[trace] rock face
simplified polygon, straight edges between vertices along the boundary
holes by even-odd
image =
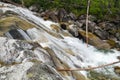
[[[19,80],[37,80],[66,80],[70,80],[66,77],[64,76],[70,75],[66,72],[63,72],[67,74],[66,75],[61,72],[57,72],[55,67],[57,67],[57,68],[61,66],[62,68],[62,65],[56,56],[53,56],[56,54],[53,51],[48,48],[45,49],[40,46],[40,45],[35,42],[29,42],[17,40],[13,40],[1,37],[0,40],[1,44],[0,45],[0,49],[3,49],[0,52],[0,73],[0,79],[7,80],[5,79],[14,80],[12,79]],[[74,72],[74,77],[79,80],[86,80],[86,79],[82,74]],[[66,67],[68,66],[65,66],[66,62],[64,63],[64,67]],[[79,77],[77,76],[78,74],[79,76]],[[7,44],[4,44],[5,43]],[[21,75],[18,75],[19,74]]]
[[[19,28],[23,30],[24,30],[35,27],[36,26],[30,23],[26,20],[22,19],[19,17],[12,14],[12,15],[7,16],[9,17],[2,17],[0,20],[0,26],[1,24],[0,29],[0,36],[3,36],[4,34],[12,29],[19,29]],[[3,15],[6,16],[6,14]],[[7,12],[7,14],[8,14],[8,13]]]

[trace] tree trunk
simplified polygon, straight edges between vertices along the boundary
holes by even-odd
[[[86,22],[86,41],[88,47],[88,18],[89,12],[90,0],[88,0],[87,9]]]

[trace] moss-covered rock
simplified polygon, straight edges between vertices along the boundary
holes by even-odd
[[[111,47],[109,44],[101,40],[100,38],[89,32],[88,35],[88,43],[98,48],[99,49],[110,49]],[[85,39],[86,39],[86,32],[82,30],[79,30],[79,34]]]
[[[3,36],[3,34],[11,29],[15,29],[19,28],[23,30],[27,30],[27,29],[35,27],[35,25],[33,25],[33,24],[28,22],[28,21],[21,18],[17,16],[11,16],[7,17],[4,17],[0,19],[0,36]]]
[[[113,40],[107,40],[107,42],[113,49],[116,45],[116,42]]]
[[[50,26],[52,30],[56,32],[60,32],[60,27],[58,25],[52,24]]]
[[[105,74],[102,72],[91,71],[90,70],[89,75],[90,80],[120,80],[120,78],[119,77],[108,74]]]
[[[115,66],[114,68],[114,72],[120,76],[120,66]]]

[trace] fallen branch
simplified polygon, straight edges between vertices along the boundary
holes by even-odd
[[[70,69],[56,69],[59,71],[87,71],[95,69],[101,68],[115,64],[120,63],[120,61],[115,61],[117,62],[114,62],[107,64],[95,67],[86,68],[82,68]]]

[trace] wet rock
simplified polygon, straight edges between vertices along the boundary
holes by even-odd
[[[50,12],[49,15],[49,19],[55,22],[59,22],[59,21],[55,13],[54,12]]]
[[[101,27],[103,30],[110,31],[108,30],[113,30],[114,31],[117,27],[112,23],[106,22],[102,22],[98,24],[100,28]]]
[[[44,18],[44,20],[52,20],[54,22],[59,22],[59,21],[55,12],[56,11],[47,10],[46,11],[41,13],[40,16]]]
[[[120,42],[120,32],[117,32],[115,35],[118,41],[119,40]]]
[[[44,12],[41,12],[43,13],[36,15],[41,17],[45,20],[49,20],[49,10],[48,10]]]
[[[120,75],[120,66],[115,66],[114,68],[114,72],[119,75]]]
[[[85,20],[86,19],[86,15],[82,15],[78,16],[77,20]]]
[[[63,9],[58,10],[58,15],[57,15],[60,22],[65,20],[62,19],[65,19],[65,16],[66,18],[68,14],[67,14],[66,10],[62,8]]]
[[[3,10],[0,10],[0,17],[3,13]]]
[[[35,48],[33,44],[35,43],[31,44],[31,43],[26,41],[26,42],[23,41],[13,40],[5,38],[0,38],[0,43],[1,41],[0,48],[4,48],[0,51],[0,63],[1,61],[3,65],[10,65],[14,63],[15,64],[22,63],[20,62],[27,61],[36,60],[41,61],[45,61],[43,62],[48,61],[48,62],[51,61],[47,59],[50,59],[49,56],[50,55],[45,55],[42,53],[49,54],[46,52],[44,52],[44,50],[40,48],[40,45],[38,49],[36,46]],[[45,58],[45,56],[48,58],[46,59],[42,58],[38,59],[40,55],[42,56],[42,54]]]
[[[67,30],[68,26],[68,24],[66,23],[60,23],[60,27],[65,30]]]
[[[120,51],[120,41],[119,41],[117,42],[116,43],[116,49]]]
[[[62,22],[68,22],[72,20],[70,16],[68,15],[67,15],[63,17]]]
[[[19,57],[20,53],[19,55],[20,51],[25,50],[22,48],[17,46],[20,45],[15,43],[17,41],[13,40],[9,40],[6,38],[0,38],[1,43],[0,48],[3,47],[5,47],[5,43],[3,42],[6,42],[6,48],[2,48],[4,49],[0,52],[1,53],[0,56],[1,56],[0,61],[5,62],[3,63],[8,65],[13,63],[17,63],[17,60],[16,62],[18,55]],[[8,46],[8,50],[7,48]],[[3,40],[5,41],[2,41]],[[29,50],[29,49],[28,48],[28,50]],[[7,54],[6,55],[6,53],[7,53]],[[13,58],[13,56],[14,56],[14,57]]]
[[[98,48],[99,49],[110,49],[111,47],[109,44],[101,40],[100,38],[89,32],[88,35],[88,43]],[[81,30],[79,30],[79,34],[85,39],[86,38],[86,34],[85,31]]]
[[[75,25],[71,25],[68,27],[68,31],[74,36],[77,37],[78,35],[78,27]]]
[[[75,14],[71,13],[69,15],[71,19],[72,20],[76,20],[77,18]]]
[[[75,24],[76,25],[80,28],[84,25],[82,24],[84,23],[76,21]]]
[[[13,29],[8,32],[4,34],[9,38],[13,39],[26,40],[30,40],[30,37],[25,33],[26,32],[20,29]]]
[[[52,24],[50,25],[52,29],[52,30],[56,32],[60,32],[60,27],[57,25]]]
[[[12,11],[8,11],[10,10],[7,11],[3,14],[6,16],[14,15],[18,15],[18,14]]]
[[[106,42],[113,48],[117,47],[116,46],[116,42],[113,40],[107,40]]]
[[[95,22],[97,21],[97,18],[95,16],[89,15],[88,18],[90,21]],[[86,15],[81,15],[79,16],[78,16],[77,20],[86,20]]]
[[[100,39],[104,40],[109,39],[109,33],[103,30],[98,29],[93,32],[96,34],[99,38],[100,36]]]
[[[97,21],[97,18],[95,16],[89,15],[88,18],[90,21],[95,22]]]
[[[117,59],[120,60],[120,56],[117,56]]]
[[[29,7],[29,10],[36,12],[40,11],[39,10],[38,5],[33,5]]]
[[[93,33],[94,33],[95,30],[99,28],[95,22],[89,21],[88,22],[88,30]],[[86,30],[86,20],[78,20],[79,23],[82,23],[80,25],[82,29]]]
[[[23,36],[17,31],[19,30],[14,29],[12,30],[9,31],[9,32],[13,38],[13,39],[17,39],[24,40]]]
[[[0,20],[0,25],[1,23],[0,30],[0,36],[4,36],[5,33],[12,29],[20,29],[18,28],[22,29],[19,31],[19,30],[17,31],[21,32],[21,30],[26,30],[30,28],[32,28],[36,26],[32,24],[29,22],[29,21],[21,19],[20,17],[16,16],[10,16],[6,17],[2,17]],[[24,31],[22,31],[22,32],[23,32]]]
[[[111,34],[109,35],[109,39],[116,41],[117,41],[117,37],[116,39],[115,35]]]
[[[89,21],[88,24],[88,30],[93,33],[94,33],[95,30],[97,26],[96,23],[95,23],[91,21]]]
[[[60,74],[56,72],[58,71],[54,71],[56,70],[51,67],[51,66],[43,64],[37,63],[36,64],[31,67],[31,68],[27,70],[27,74],[26,74],[28,78],[28,80],[63,80],[62,76],[58,75]]]

